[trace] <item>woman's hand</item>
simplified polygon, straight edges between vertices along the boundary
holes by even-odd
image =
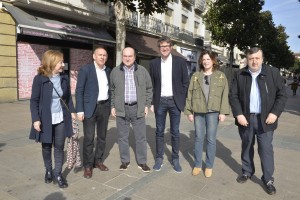
[[[76,120],[77,118],[77,114],[75,113],[71,113],[71,116],[73,120]]]
[[[225,121],[226,116],[223,114],[219,114],[219,121],[221,122]]]
[[[188,120],[191,122],[195,121],[194,120],[194,115],[191,114],[187,116]]]
[[[35,121],[33,124],[34,129],[38,132],[42,131],[41,130],[40,125],[41,127],[41,122],[39,121]]]

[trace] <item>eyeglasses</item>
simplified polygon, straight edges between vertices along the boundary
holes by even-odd
[[[205,84],[208,85],[209,85],[208,76],[204,76]]]
[[[166,45],[164,46],[159,46],[159,48],[168,48],[172,45]]]

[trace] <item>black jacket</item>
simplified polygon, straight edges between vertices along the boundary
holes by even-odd
[[[186,98],[189,81],[188,72],[186,62],[184,59],[177,56],[172,55],[172,79],[173,97],[176,105],[179,110],[183,111],[185,106],[185,100]],[[152,82],[153,88],[153,94],[152,105],[154,105],[154,109],[157,110],[160,101],[161,93],[161,57],[153,59],[150,63],[150,74]]]
[[[260,93],[261,101],[261,121],[263,128],[264,132],[273,131],[277,128],[278,122],[278,118],[275,123],[267,125],[265,121],[269,113],[272,113],[279,117],[283,111],[287,100],[286,89],[284,83],[284,81],[277,68],[272,67],[265,65],[263,65],[260,73],[257,78],[258,85]],[[239,70],[235,74],[230,88],[229,99],[232,110],[233,116],[244,115],[249,123],[250,111],[250,93],[251,89],[252,77],[249,71],[248,66],[244,68]],[[237,121],[236,119],[236,125],[239,125]]]

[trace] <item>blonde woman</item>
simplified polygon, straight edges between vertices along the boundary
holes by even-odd
[[[68,187],[67,181],[63,178],[61,173],[64,159],[64,150],[65,138],[73,135],[72,126],[72,118],[76,119],[75,111],[71,96],[69,80],[67,75],[62,73],[64,65],[63,60],[63,55],[61,52],[53,50],[48,50],[43,54],[41,65],[38,69],[38,74],[34,77],[30,102],[30,106],[32,121],[32,127],[29,138],[37,141],[35,142],[41,142],[42,146],[42,156],[46,170],[45,177],[45,183],[52,183],[50,182],[58,183],[59,188],[64,188]],[[54,147],[54,170],[52,170],[52,147]]]

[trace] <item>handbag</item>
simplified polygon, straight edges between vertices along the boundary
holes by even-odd
[[[74,119],[72,119],[72,123],[73,135],[67,139],[67,159],[66,164],[68,169],[72,169],[75,165],[75,168],[78,168],[82,166],[82,164],[80,156],[80,146],[78,137],[79,135],[79,126],[78,122]],[[56,93],[67,110],[71,113],[66,103],[61,97],[54,86],[52,82],[50,81],[51,82]]]
[[[83,165],[82,164],[80,156],[80,148],[78,136],[79,134],[79,126],[77,122],[77,121],[72,119],[73,135],[73,136],[68,138],[67,143],[67,159],[66,164],[68,169],[72,169],[75,165],[75,168],[79,168]]]

